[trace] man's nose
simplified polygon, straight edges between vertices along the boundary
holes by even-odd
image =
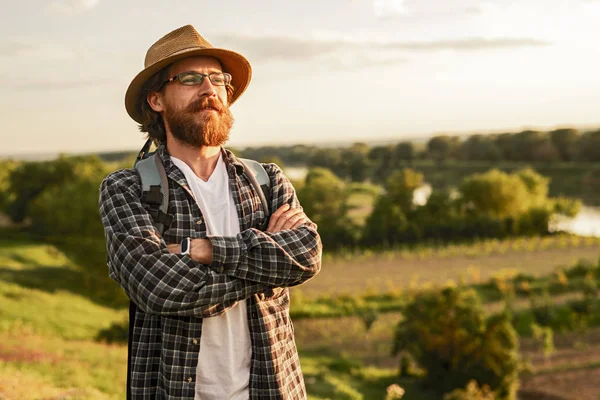
[[[199,94],[198,92],[199,97],[203,97],[205,96],[209,97],[212,96],[216,96],[217,93],[216,88],[212,83],[208,77],[205,77],[203,81],[199,86]]]

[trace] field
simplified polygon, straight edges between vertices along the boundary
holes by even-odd
[[[51,245],[26,240],[0,241],[0,399],[121,399],[125,381],[126,345],[108,344],[98,340],[98,333],[114,324],[122,323],[126,317],[126,310],[109,307],[96,296],[88,296],[90,277],[63,253]],[[543,278],[562,266],[569,266],[581,258],[596,263],[600,250],[600,240],[558,236],[541,239],[522,239],[486,242],[442,248],[426,247],[416,250],[399,250],[381,254],[366,253],[326,255],[321,275],[302,287],[292,289],[293,302],[300,299],[308,303],[319,297],[354,296],[415,290],[428,286],[446,284],[449,280],[474,284],[487,282],[490,278],[516,270]],[[394,383],[400,384],[408,392],[404,398],[430,400],[436,399],[420,386],[417,378],[399,378],[397,374],[399,359],[390,355],[393,331],[401,316],[399,312],[379,313],[368,330],[363,317],[349,316],[330,318],[299,318],[295,320],[296,340],[301,353],[302,366],[311,399],[382,399],[388,386]],[[545,357],[539,343],[526,336],[521,342],[522,351],[535,367],[535,373],[522,377],[522,398],[588,399],[600,397],[600,329],[589,328],[579,331],[556,335],[556,352],[549,357]],[[497,307],[498,301],[489,303],[490,313]],[[541,392],[556,396],[542,398]],[[527,305],[517,302],[517,308]],[[564,297],[556,296],[557,303]]]

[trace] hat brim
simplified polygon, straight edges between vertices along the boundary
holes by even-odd
[[[125,106],[128,113],[133,120],[141,124],[142,118],[139,97],[146,81],[153,75],[165,67],[184,58],[195,56],[211,56],[216,58],[221,62],[224,72],[230,73],[232,77],[231,85],[235,88],[228,104],[233,104],[247,88],[250,82],[252,74],[252,70],[249,62],[245,57],[238,53],[228,50],[216,48],[193,48],[180,51],[149,66],[143,70],[133,79],[126,92],[125,101]]]

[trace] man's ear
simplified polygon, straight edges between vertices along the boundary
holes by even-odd
[[[147,96],[147,101],[150,106],[154,111],[159,113],[164,111],[164,107],[161,94],[158,92],[149,92]]]

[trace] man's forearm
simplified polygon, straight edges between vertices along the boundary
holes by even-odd
[[[190,257],[195,261],[202,264],[209,265],[213,262],[213,247],[211,241],[207,239],[192,239],[191,244]]]
[[[262,232],[254,229],[245,230],[235,237],[208,236],[213,245],[212,253],[213,259],[210,265],[216,272],[226,274],[232,277],[277,287],[286,287],[298,285],[314,277],[320,270],[322,248],[320,238],[312,223],[300,228],[273,233]]]

